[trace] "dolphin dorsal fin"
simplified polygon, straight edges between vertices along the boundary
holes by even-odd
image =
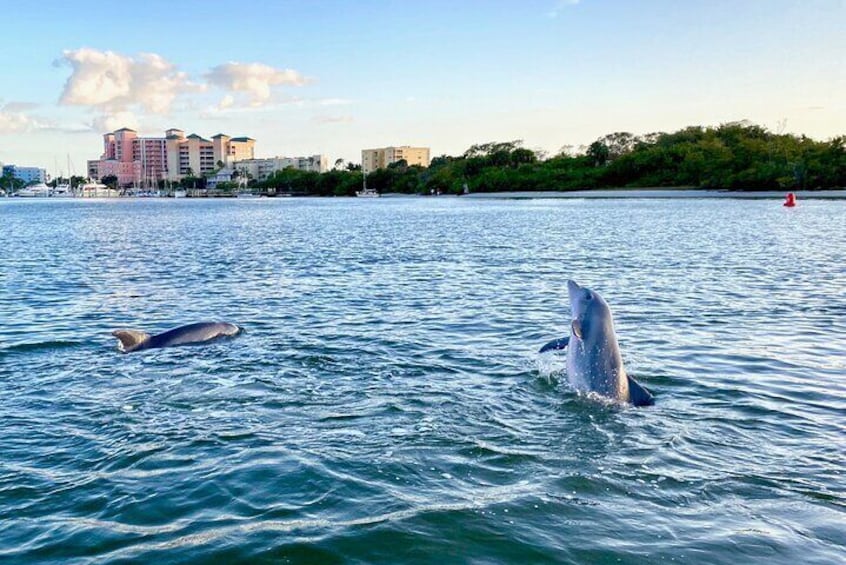
[[[111,334],[119,340],[119,351],[126,353],[131,352],[136,350],[151,337],[148,333],[138,330],[115,330]]]

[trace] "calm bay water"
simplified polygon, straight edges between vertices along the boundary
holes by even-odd
[[[834,563],[846,556],[846,201],[806,201],[791,211],[774,200],[479,200],[405,199],[297,199],[206,201],[0,201],[0,562],[338,562]],[[599,290],[613,308],[627,371],[657,394],[655,407],[636,409],[598,403],[568,390],[563,360],[534,353],[541,344],[568,331],[567,278]],[[237,322],[248,332],[232,341],[122,355],[109,331],[122,326],[157,331],[209,318]]]

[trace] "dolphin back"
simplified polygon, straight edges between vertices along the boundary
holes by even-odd
[[[163,333],[152,336],[145,332],[138,330],[116,330],[111,333],[119,339],[119,350],[124,353],[148,349],[182,345],[205,343],[219,338],[235,336],[243,332],[243,328],[234,324],[225,322],[201,322],[183,326],[169,330]]]
[[[205,343],[214,340],[218,338],[235,336],[242,332],[242,328],[234,324],[223,322],[200,322],[179,327],[151,337],[149,346],[154,348],[182,345]]]

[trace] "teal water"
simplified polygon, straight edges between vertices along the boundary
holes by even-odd
[[[835,563],[846,557],[846,202],[807,200],[791,211],[775,200],[566,200],[490,201],[403,198],[360,201],[353,199],[38,201],[0,200],[0,562],[104,563],[279,562],[308,563],[434,562],[483,563]],[[563,360],[535,354],[540,345],[567,332],[566,280],[570,277],[600,292],[612,307],[628,372],[656,394],[656,406],[638,409],[600,403],[568,389]],[[123,326],[157,331],[208,318],[233,321],[247,332],[231,341],[121,355],[109,331]]]

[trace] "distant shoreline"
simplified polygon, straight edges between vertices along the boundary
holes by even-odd
[[[457,198],[463,200],[520,200],[543,199],[702,199],[783,200],[788,192],[794,192],[799,202],[806,200],[846,200],[846,188],[838,189],[784,191],[754,191],[681,188],[675,189],[649,188],[618,188],[616,189],[593,189],[558,191],[527,191],[481,192],[462,195],[448,194],[438,196],[435,198]],[[106,198],[22,198],[16,197],[0,198],[0,202],[7,201],[28,202],[63,201],[84,202],[88,201],[147,200],[168,200],[164,197],[148,198],[122,196]],[[381,194],[382,198],[429,198],[429,195],[390,192]],[[194,197],[175,199],[179,201],[210,200],[233,200],[234,196],[227,197]],[[338,198],[330,196],[304,195],[297,195],[296,198]],[[261,199],[287,199],[292,195],[273,195]],[[356,198],[356,197],[343,196],[339,198]]]
[[[788,191],[752,191],[730,190],[694,189],[635,189],[622,188],[618,189],[598,189],[567,191],[509,192],[481,193],[473,193],[461,196],[461,198],[482,199],[541,199],[554,198],[599,199],[617,199],[632,198],[636,199],[661,198],[680,198],[707,199],[722,198],[745,199],[783,199]],[[794,190],[798,201],[814,199],[846,199],[846,189],[829,189],[825,190]]]

